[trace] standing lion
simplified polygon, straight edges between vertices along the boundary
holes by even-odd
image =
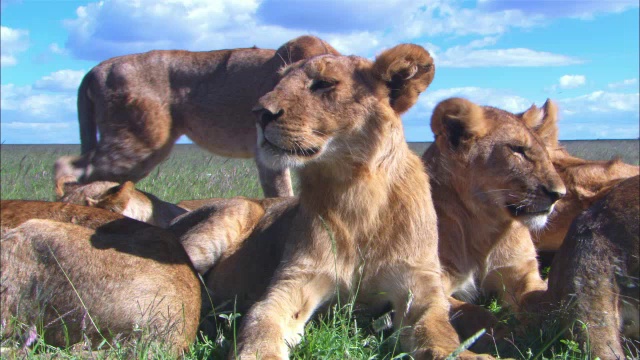
[[[278,71],[283,65],[322,54],[340,54],[324,40],[311,36],[301,36],[286,43],[277,50],[250,48],[201,52],[177,51],[155,51],[112,58],[97,65],[82,80],[78,93],[78,110],[82,156],[62,157],[55,164],[56,183],[61,179],[86,183],[99,180],[122,182],[130,180],[135,182],[143,178],[169,154],[179,136],[186,135],[198,145],[216,154],[237,157],[251,157],[255,156],[256,140],[255,120],[251,113],[251,108],[261,96],[273,88],[280,78]],[[257,161],[261,183],[266,197],[293,195],[289,169],[274,171],[263,166]],[[95,133],[100,132],[99,141]]]

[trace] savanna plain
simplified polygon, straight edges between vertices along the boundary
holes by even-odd
[[[174,149],[169,158],[136,185],[139,189],[153,194],[166,201],[177,202],[182,200],[232,196],[263,197],[253,159],[230,159],[211,154],[193,145],[178,144]],[[374,319],[358,311],[357,307],[346,299],[308,323],[303,340],[292,352],[292,359],[410,359],[409,355],[400,352],[397,335],[390,330],[384,330],[385,317]],[[0,195],[1,199],[54,200],[53,163],[59,156],[79,154],[79,145],[4,145],[0,147],[0,172],[1,178]],[[1,339],[1,358],[51,359],[94,358],[125,359],[172,358],[161,343],[120,343],[116,340],[102,343],[99,351],[88,350],[78,345],[64,349],[49,347],[30,329],[25,329],[25,338],[30,338],[31,346],[22,350],[10,339]],[[525,359],[589,359],[582,345],[562,338],[563,333],[572,329],[560,328],[557,314],[551,314],[547,323],[542,327],[530,328],[523,332],[514,332],[507,340],[494,348],[492,353],[495,357]],[[209,336],[201,336],[186,356],[187,359],[220,359],[233,349],[238,323],[243,314],[229,313],[214,313],[205,318],[203,327],[208,329]],[[630,164],[638,165],[640,156],[640,140],[595,140],[591,141],[565,141],[561,142],[572,155],[591,160],[607,160],[617,157]],[[500,307],[491,297],[478,300],[504,322],[514,324],[513,314]],[[421,155],[430,143],[410,143],[411,148]],[[630,348],[639,345],[627,343]],[[47,331],[45,327],[36,331]]]

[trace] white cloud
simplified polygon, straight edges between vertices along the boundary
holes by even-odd
[[[586,77],[583,75],[565,75],[559,78],[559,87],[565,89],[569,89],[578,87],[582,86],[586,84]]]
[[[561,109],[568,115],[578,115],[598,113],[611,113],[622,112],[629,113],[629,116],[639,117],[640,109],[640,93],[619,93],[600,91],[596,91],[589,94],[576,97],[558,100]]]
[[[55,43],[53,43],[49,45],[49,51],[54,54],[62,55],[66,55],[67,54],[67,50],[63,48],[60,47],[59,44]]]
[[[26,51],[29,47],[29,33],[27,30],[8,28],[10,27],[0,26],[0,62],[2,67],[17,65],[17,60],[16,56],[20,53]]]
[[[34,89],[58,92],[69,91],[76,91],[85,73],[85,70],[72,70],[66,69],[54,72],[49,75],[43,77],[35,82]]]
[[[42,131],[46,131],[58,129],[66,129],[72,127],[74,123],[64,122],[49,123],[33,122],[10,122],[2,125],[8,129],[29,129]]]
[[[474,50],[472,46],[456,46],[448,49],[442,53],[437,55],[437,66],[442,67],[456,67],[460,68],[477,67],[494,67],[498,66],[513,67],[533,67],[556,66],[563,66],[583,63],[582,60],[568,56],[524,48],[494,49],[482,49]]]
[[[214,2],[206,0],[112,0],[78,7],[75,19],[65,21],[69,36],[66,46],[72,54],[82,59],[101,60],[121,54],[142,52],[154,49],[171,49],[206,50],[257,45],[266,48],[276,48],[288,40],[303,34],[310,33],[326,39],[344,53],[370,56],[388,46],[402,42],[408,42],[426,35],[499,35],[513,28],[529,28],[543,23],[543,18],[524,14],[519,10],[485,12],[474,9],[462,8],[461,4],[438,0],[424,4],[409,0],[396,0],[387,2],[358,0],[346,2],[335,0],[307,3],[303,6],[293,0],[222,0]],[[475,47],[483,47],[490,43],[479,43]],[[492,41],[492,37],[477,41]]]
[[[31,86],[25,86],[19,87],[12,84],[2,84],[0,92],[0,108],[4,111],[18,111],[28,116],[43,120],[48,119],[57,119],[75,117],[76,107],[76,94],[51,94],[34,91]]]
[[[621,81],[608,84],[608,88],[613,89],[629,87],[633,87],[634,85],[637,89],[638,83],[638,79],[636,78],[632,78],[630,79],[626,79]]]

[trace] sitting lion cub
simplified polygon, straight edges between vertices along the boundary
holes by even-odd
[[[88,340],[95,348],[105,340],[109,342],[116,336],[122,340],[143,341],[157,341],[169,346],[177,353],[186,350],[195,339],[199,321],[201,302],[200,285],[187,255],[174,236],[168,231],[100,209],[54,202],[3,200],[0,206],[2,228],[0,314],[3,323],[1,335],[3,339],[20,335],[32,329],[44,334],[44,341],[55,346],[64,346]]]
[[[433,199],[438,218],[439,248],[445,294],[464,299],[473,296],[477,287],[487,292],[496,292],[506,303],[518,308],[526,304],[529,296],[546,290],[546,285],[539,275],[535,248],[528,230],[538,230],[544,227],[556,203],[565,193],[565,188],[550,159],[541,139],[514,114],[488,106],[479,106],[465,99],[453,98],[438,103],[431,120],[431,126],[436,138],[434,143],[422,156],[430,177]]]
[[[306,322],[318,307],[332,300],[346,301],[351,297],[368,308],[380,310],[390,303],[396,311],[395,326],[401,333],[401,347],[416,358],[444,358],[459,346],[458,336],[448,320],[449,304],[443,291],[440,265],[437,255],[437,233],[435,213],[430,196],[428,178],[419,159],[406,145],[399,115],[411,107],[433,79],[433,62],[427,51],[417,45],[403,44],[381,53],[374,62],[354,56],[320,56],[285,68],[282,79],[275,89],[261,98],[255,111],[259,119],[258,150],[264,163],[275,169],[289,167],[298,168],[300,181],[299,203],[280,220],[285,225],[272,230],[271,237],[283,239],[283,257],[264,296],[244,315],[236,350],[230,353],[229,359],[287,359],[290,347],[299,341]],[[461,355],[467,357],[474,354],[466,352]]]

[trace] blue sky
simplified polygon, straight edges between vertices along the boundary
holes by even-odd
[[[106,0],[101,2],[66,0],[2,0],[1,23],[1,141],[5,143],[79,143],[76,113],[76,91],[83,74],[101,61],[114,56],[157,49],[185,49],[195,51],[254,46],[274,49],[288,40],[303,34],[315,34],[325,39],[342,52],[371,58],[384,49],[405,42],[420,44],[431,52],[436,62],[436,79],[412,110],[403,116],[407,138],[411,141],[429,141],[433,139],[429,126],[431,110],[440,100],[453,96],[462,96],[481,104],[496,106],[512,111],[523,111],[534,103],[540,105],[548,98],[556,100],[561,110],[560,139],[610,139],[639,137],[639,12],[637,0],[481,0],[474,1],[360,0],[347,1],[333,0]]]

